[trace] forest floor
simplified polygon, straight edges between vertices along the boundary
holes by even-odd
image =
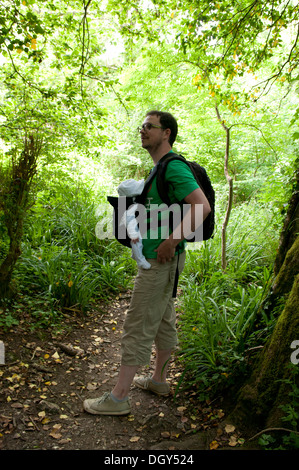
[[[147,450],[188,450],[239,449],[245,439],[234,426],[225,424],[226,413],[219,399],[210,403],[199,403],[194,392],[181,390],[175,395],[176,386],[183,371],[179,361],[173,360],[170,365],[169,379],[172,389],[169,397],[160,397],[132,386],[130,397],[132,410],[128,416],[94,416],[85,412],[82,405],[84,399],[100,396],[114,386],[118,372],[120,359],[120,340],[125,312],[129,305],[130,297],[129,292],[107,302],[100,302],[84,318],[70,313],[64,318],[64,333],[53,334],[39,330],[31,331],[26,320],[26,313],[18,326],[5,333],[0,333],[0,339],[5,343],[5,364],[0,366],[0,450],[128,450],[132,451]],[[152,365],[141,370],[140,374],[150,374]]]

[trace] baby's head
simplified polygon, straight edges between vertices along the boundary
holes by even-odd
[[[123,182],[119,185],[117,189],[120,196],[134,196],[139,195],[141,194],[144,187],[144,179],[137,181],[133,179],[128,179]]]

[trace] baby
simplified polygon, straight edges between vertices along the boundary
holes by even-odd
[[[126,210],[121,220],[121,224],[125,225],[127,229],[127,232],[131,240],[132,252],[132,258],[136,261],[138,266],[144,269],[151,269],[151,264],[147,261],[142,252],[143,247],[142,242],[142,238],[140,233],[135,215],[138,205],[139,204],[135,203]],[[132,179],[128,179],[120,184],[117,189],[119,196],[133,197],[141,194],[144,187],[144,180],[137,181]]]

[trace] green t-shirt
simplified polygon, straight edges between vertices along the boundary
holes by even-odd
[[[166,171],[166,179],[169,184],[169,188],[168,195],[171,202],[170,210],[167,210],[167,206],[163,202],[160,197],[157,188],[155,176],[147,194],[147,198],[145,204],[149,225],[142,227],[142,224],[139,225],[143,241],[143,253],[146,258],[157,258],[157,253],[153,250],[157,249],[161,242],[167,238],[172,231],[172,223],[169,216],[171,214],[175,227],[179,223],[181,219],[179,203],[193,191],[199,187],[189,167],[183,162],[176,160],[172,160],[168,165]],[[178,245],[179,252],[184,251],[186,243],[185,240]]]

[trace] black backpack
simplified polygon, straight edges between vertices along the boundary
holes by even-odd
[[[145,204],[148,190],[154,177],[157,176],[157,190],[162,201],[169,206],[171,204],[168,195],[168,184],[165,178],[166,169],[170,161],[174,160],[178,160],[182,161],[189,166],[197,182],[203,191],[209,202],[211,209],[210,213],[203,223],[203,240],[207,240],[213,236],[215,221],[215,216],[214,212],[215,208],[215,193],[210,180],[204,168],[197,163],[187,161],[183,156],[172,153],[168,154],[161,158],[158,163],[151,172],[144,184],[144,188],[141,195],[137,196],[134,199],[130,197],[126,198],[121,196],[122,200],[120,204],[120,197],[108,196],[107,200],[114,207],[113,222],[113,232],[116,239],[122,244],[127,247],[131,247],[129,235],[119,227],[118,222],[121,218],[125,210],[127,210],[135,201],[139,204]],[[192,238],[188,238],[187,242],[194,242],[196,238],[195,236]],[[119,209],[122,212],[119,214]]]
[[[202,230],[202,239],[205,240],[212,238],[215,226],[215,192],[205,169],[197,163],[188,161],[183,156],[172,153],[165,156],[160,160],[157,166],[157,189],[163,202],[169,206],[171,203],[168,196],[168,184],[165,177],[167,166],[170,161],[177,160],[182,161],[189,166],[195,179],[207,198],[210,205],[211,211],[206,219],[204,220]],[[195,236],[186,240],[189,242],[194,242],[196,238]],[[183,204],[183,201],[179,202]]]

